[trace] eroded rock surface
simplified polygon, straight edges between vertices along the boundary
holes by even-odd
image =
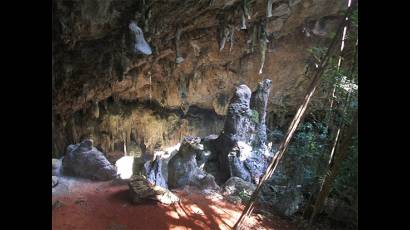
[[[239,85],[236,89],[228,107],[228,112],[226,117],[224,129],[219,138],[215,140],[213,144],[215,152],[218,157],[220,169],[230,169],[221,172],[226,180],[234,176],[249,182],[257,183],[260,177],[263,173],[267,165],[270,154],[266,144],[266,108],[269,94],[272,83],[269,79],[260,82],[254,94],[246,85]]]
[[[148,199],[156,200],[162,203],[167,204],[171,204],[179,201],[179,198],[169,190],[160,186],[157,186],[148,181],[145,176],[137,175],[133,175],[130,180],[129,185],[132,201],[135,205],[143,202]]]
[[[57,185],[59,181],[58,182],[58,177],[56,176],[52,176],[52,187],[58,186]]]
[[[103,153],[96,149],[93,145],[93,141],[91,139],[87,139],[78,144],[72,145],[67,146],[67,152],[63,159],[62,163],[64,174],[76,176],[96,180],[109,180],[113,179],[117,177],[117,171],[114,165],[111,164],[106,158]]]
[[[157,186],[163,187],[164,188],[168,188],[167,182],[162,173],[163,165],[162,167],[163,162],[159,156],[158,156],[152,161],[148,161],[144,164],[144,168],[147,179],[149,182]]]
[[[157,129],[157,121],[145,131],[142,127],[151,125],[142,114],[150,114],[150,108],[133,108],[132,113],[143,113],[130,116],[124,114],[105,117],[107,104],[121,102],[150,103],[160,105],[161,109],[178,111],[184,114],[195,106],[215,115],[226,115],[232,90],[238,85],[245,84],[253,91],[261,79],[266,78],[273,81],[271,98],[267,106],[269,111],[280,117],[273,122],[286,122],[284,111],[292,113],[301,100],[310,80],[305,72],[312,65],[311,56],[306,50],[326,42],[326,35],[332,34],[334,25],[346,4],[342,1],[334,0],[300,1],[276,1],[272,7],[272,17],[266,18],[266,1],[252,1],[249,6],[252,13],[252,19],[246,21],[246,29],[241,31],[241,1],[220,0],[211,4],[207,1],[139,1],[131,0],[115,1],[111,0],[101,1],[92,0],[76,1],[53,0],[53,29],[52,37],[53,47],[52,72],[53,102],[53,154],[60,157],[69,143],[78,143],[83,137],[91,135],[98,147],[106,153],[114,151],[114,143],[119,145],[125,141],[128,148],[129,143],[128,130],[139,129],[138,138],[145,139],[148,148],[159,142],[174,144],[171,136],[178,136],[178,132],[185,132],[180,138],[187,135],[202,136],[220,132],[223,127],[223,122],[217,123],[218,130],[203,128],[205,125],[194,125],[192,120],[179,116],[174,121],[166,121],[171,125],[161,125],[161,135],[148,131]],[[145,41],[151,47],[151,55],[132,54],[136,35],[129,27],[136,20]],[[266,55],[263,74],[259,75],[261,40],[257,32],[263,28],[266,32]],[[232,45],[227,43],[224,50],[220,51],[221,33],[231,28]],[[317,92],[309,109],[316,110],[323,109],[326,105],[320,97],[321,92]],[[177,26],[181,31],[179,42],[179,52],[184,61],[178,64],[174,63],[176,56],[175,40]],[[116,122],[118,116],[128,121],[123,125]],[[149,117],[153,120],[159,121],[154,115]]]
[[[215,183],[215,179],[212,175],[207,173],[198,167],[196,159],[196,155],[201,155],[204,148],[199,137],[185,137],[182,142],[179,150],[177,154],[169,161],[168,166],[168,180],[170,188],[179,188],[184,186],[189,185],[195,186],[201,189],[219,189],[219,186]]]
[[[242,179],[238,177],[232,177],[226,181],[222,187],[222,193],[227,199],[233,203],[239,203],[243,202],[241,198],[241,197],[245,196],[250,197],[256,187],[255,185]]]
[[[53,158],[52,161],[52,176],[59,176],[61,172],[62,159],[61,161],[61,159],[57,159]]]

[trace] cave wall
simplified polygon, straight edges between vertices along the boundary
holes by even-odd
[[[66,146],[79,141],[85,136],[92,136],[102,151],[108,152],[117,150],[115,146],[122,142],[131,143],[132,131],[136,143],[152,151],[157,146],[171,145],[179,142],[184,135],[196,135],[203,136],[213,133],[219,133],[223,126],[223,119],[234,87],[246,83],[253,91],[261,79],[269,79],[273,81],[268,107],[268,123],[277,123],[276,118],[289,116],[282,112],[292,113],[300,102],[310,80],[306,71],[312,68],[312,60],[306,49],[328,43],[345,2],[336,0],[273,0],[273,17],[266,18],[266,1],[249,1],[250,19],[246,20],[246,30],[241,30],[241,1],[235,0],[208,1],[204,0],[167,1],[153,0],[78,0],[74,1],[53,0],[53,56],[52,60],[53,118],[53,155],[62,155]],[[130,32],[127,25],[131,20],[136,20],[153,51],[152,55],[133,54],[130,50]],[[262,27],[266,30],[267,47],[263,73],[259,74],[262,47],[259,35]],[[310,111],[323,110],[325,105],[324,93],[319,90],[310,107]],[[233,44],[228,41],[220,52],[220,45],[224,28],[233,28]],[[181,30],[179,49],[184,62],[176,64],[175,37],[177,27]]]

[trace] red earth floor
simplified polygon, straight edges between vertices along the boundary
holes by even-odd
[[[144,204],[136,205],[132,205],[129,201],[128,185],[115,185],[111,182],[84,182],[76,185],[68,194],[60,195],[53,195],[52,200],[53,204],[52,217],[52,230],[129,230],[133,229],[150,230],[175,229],[231,229],[234,224],[240,216],[243,206],[237,206],[222,200],[217,197],[211,197],[192,191],[180,190],[174,192],[182,199],[179,204],[167,206],[151,201]],[[291,223],[278,217],[273,216],[269,218],[264,218],[260,215],[252,215],[246,222],[247,229],[256,229],[291,230],[296,229]]]

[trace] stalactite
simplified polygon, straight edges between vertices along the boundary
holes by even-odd
[[[263,73],[263,69],[266,55],[267,45],[267,43],[270,41],[267,39],[266,28],[266,23],[261,23],[260,27],[260,31],[259,36],[260,36],[259,40],[260,46],[261,64],[259,71],[259,74],[261,74]]]
[[[233,48],[234,42],[234,37],[235,27],[232,25],[228,26],[230,27],[230,38],[229,36],[230,44],[230,49],[229,51],[231,52]]]
[[[147,9],[145,14],[144,21],[144,28],[145,32],[149,32],[150,31],[149,22],[150,17],[151,19],[152,13],[152,12],[150,8],[148,9]]]
[[[272,8],[273,0],[268,0],[267,6],[267,10],[266,14],[268,18],[272,17]]]
[[[73,138],[72,142],[73,140],[73,143],[77,143],[79,142],[78,135],[75,125],[75,120],[74,116],[72,116],[70,121],[72,137]]]
[[[242,7],[244,15],[246,16],[249,21],[251,18],[249,11],[249,4],[248,0],[242,0]]]
[[[245,15],[242,11],[241,16],[241,29],[243,30],[247,29],[246,24],[246,20]]]
[[[115,148],[114,143],[115,142],[111,136],[110,141],[110,146],[111,152],[114,152]]]
[[[149,102],[151,102],[152,98],[152,77],[151,72],[148,72],[149,76]]]
[[[181,54],[180,51],[180,47],[179,45],[181,33],[182,32],[180,27],[177,27],[176,32],[175,40],[176,54],[176,63],[179,64],[183,62],[184,60],[184,59]]]
[[[257,28],[258,28],[255,24],[253,27],[252,37],[251,52],[252,54],[254,51],[257,43],[257,31],[258,33]]]
[[[223,36],[220,43],[220,50],[221,52],[224,48],[226,41],[229,39],[230,35],[230,31],[228,27],[224,27],[223,30]]]
[[[125,135],[126,139],[126,143],[129,145],[131,142],[131,126],[128,126],[126,130],[126,135],[125,133],[126,137]]]
[[[108,111],[108,104],[107,100],[104,100],[103,102],[103,106],[105,111]]]
[[[92,112],[93,118],[98,119],[100,114],[99,110],[99,106],[98,101],[94,101],[96,102],[93,102],[92,108]]]
[[[148,44],[145,40],[144,35],[141,29],[141,27],[140,29],[135,21],[131,21],[129,25],[129,28],[134,36],[133,46],[132,49],[134,53],[140,53],[148,55],[151,55],[152,53],[151,47]]]
[[[127,156],[127,154],[128,156],[126,147],[127,143],[126,138],[126,134],[127,133],[123,132],[123,139],[122,137],[123,141],[123,148],[124,156]]]

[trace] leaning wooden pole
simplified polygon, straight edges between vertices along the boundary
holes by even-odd
[[[271,177],[276,168],[283,156],[288,146],[288,145],[305,113],[307,107],[316,89],[320,82],[320,79],[331,55],[337,43],[338,39],[341,34],[346,22],[345,18],[346,18],[351,14],[353,7],[349,7],[345,16],[340,24],[336,34],[329,46],[326,53],[322,59],[320,64],[316,71],[312,81],[309,87],[302,103],[294,117],[288,129],[284,139],[282,141],[277,152],[269,165],[265,173],[260,180],[255,190],[252,194],[249,202],[242,213],[239,219],[234,226],[233,229],[240,230],[243,222],[247,216],[249,216],[253,211],[255,202],[263,184],[269,177]]]

